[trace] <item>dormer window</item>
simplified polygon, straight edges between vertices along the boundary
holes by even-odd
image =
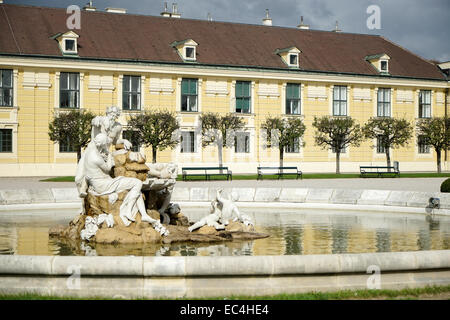
[[[290,48],[278,49],[274,52],[281,57],[283,61],[287,66],[295,68],[299,68],[299,55],[301,52],[298,48],[294,47],[288,47]]]
[[[65,47],[65,51],[68,52],[76,52],[75,45],[75,40],[69,39],[65,39],[64,41]]]
[[[175,48],[180,56],[184,61],[196,61],[197,59],[197,52],[196,48],[198,45],[194,40],[190,39],[185,39],[187,40],[180,41],[176,41],[171,44],[171,46]]]
[[[185,59],[194,60],[196,60],[195,49],[195,47],[186,47],[185,50]]]
[[[289,57],[289,61],[291,66],[298,66],[298,54],[290,54]]]
[[[388,75],[389,71],[389,63],[390,57],[386,54],[383,53],[379,54],[367,56],[366,55],[365,60],[368,61],[374,67],[378,70],[379,73]]]
[[[61,50],[63,54],[73,55],[74,54],[78,54],[78,41],[79,35],[72,31],[69,31],[63,34],[58,34],[53,37],[52,38],[58,41]]]

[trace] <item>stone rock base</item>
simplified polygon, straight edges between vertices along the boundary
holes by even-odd
[[[162,243],[167,244],[179,242],[186,242],[207,243],[237,240],[251,240],[265,238],[270,235],[254,232],[253,226],[246,226],[239,222],[233,222],[228,225],[225,230],[215,230],[215,227],[204,226],[191,233],[188,229],[189,225],[170,225],[166,226],[170,233],[169,236],[163,237],[147,222],[141,222],[139,214],[135,221],[128,227],[119,224],[110,229],[105,224],[101,225],[95,236],[89,239],[89,243],[108,244]],[[80,232],[84,227],[85,215],[79,215],[70,223],[68,227],[58,226],[50,230],[50,236],[56,237],[60,237],[75,241],[80,241]],[[149,212],[149,215],[156,215],[157,211]],[[182,217],[187,220],[185,216]]]

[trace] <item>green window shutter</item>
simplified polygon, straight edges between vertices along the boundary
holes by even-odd
[[[183,95],[196,95],[197,93],[197,79],[182,79],[181,90]]]
[[[237,81],[236,83],[236,87],[235,94],[236,92],[236,97],[250,97],[250,82],[244,81]]]
[[[286,91],[286,98],[289,99],[299,99],[300,97],[300,92],[299,85],[297,84],[287,84]]]

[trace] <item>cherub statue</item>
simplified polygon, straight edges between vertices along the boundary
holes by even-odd
[[[218,207],[219,202],[216,200],[211,201],[210,214],[204,217],[194,224],[187,229],[191,232],[205,225],[213,227],[217,230],[221,230],[225,229],[225,225],[220,223],[221,222],[222,214],[221,210]]]
[[[226,225],[228,225],[230,218],[233,221],[239,221],[243,223],[247,226],[249,225],[253,225],[251,218],[246,215],[241,214],[234,201],[231,197],[225,198],[222,194],[224,189],[219,188],[216,192],[216,201],[219,203],[219,207],[221,211],[221,221]]]
[[[222,196],[223,189],[218,189],[216,193],[216,198],[211,203],[210,214],[197,222],[187,229],[191,232],[205,225],[212,226],[216,228],[216,230],[220,230],[225,228],[225,226],[229,224],[230,220],[235,221],[239,221],[243,223],[247,226],[250,225],[254,225],[250,218],[246,215],[240,213],[236,205],[232,199],[228,199]]]

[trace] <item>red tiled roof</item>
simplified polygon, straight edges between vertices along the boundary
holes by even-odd
[[[177,19],[151,16],[81,11],[81,30],[73,30],[80,36],[78,40],[78,52],[80,58],[112,59],[176,63],[182,63],[182,60],[170,43],[191,38],[198,43],[197,52],[197,63],[201,64],[288,69],[279,56],[275,54],[275,50],[294,46],[301,50],[300,59],[300,69],[308,71],[347,73],[367,75],[378,75],[377,71],[364,58],[369,55],[385,53],[390,57],[389,68],[390,75],[417,78],[446,79],[436,66],[422,58],[379,36],[287,28],[185,19]],[[25,6],[2,4],[0,8],[0,53],[53,56],[62,57],[58,44],[51,36],[67,32],[66,20],[69,16],[64,9]]]

